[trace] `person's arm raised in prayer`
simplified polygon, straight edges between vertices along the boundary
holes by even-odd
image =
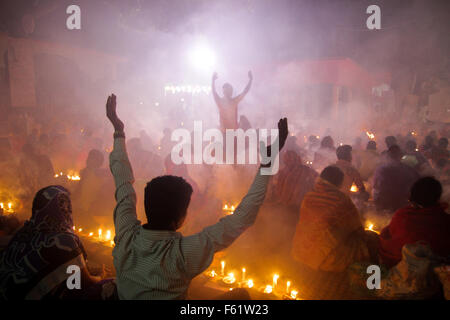
[[[250,90],[252,84],[253,78],[252,72],[250,71],[248,71],[248,76],[249,80],[247,85],[241,94],[240,94],[233,99],[238,102],[238,103],[243,100],[243,98],[247,95]]]
[[[117,204],[114,211],[115,239],[116,247],[127,232],[131,231],[140,226],[140,222],[137,218],[136,209],[136,194],[133,187],[134,179],[132,168],[128,156],[125,143],[124,125],[117,115],[116,108],[116,97],[113,93],[108,99],[106,105],[106,113],[115,130],[114,135],[114,141],[113,150],[110,155],[110,169],[113,175],[116,189],[115,194]]]
[[[260,168],[247,194],[242,200],[232,215],[228,215],[215,224],[207,227],[197,234],[183,238],[181,246],[185,263],[185,270],[189,270],[188,276],[194,277],[204,271],[211,263],[215,253],[226,248],[248,228],[253,224],[257,216],[258,211],[264,200],[268,183],[270,179],[270,175],[263,175]],[[279,130],[277,150],[273,149],[272,146],[267,147],[267,152],[275,155],[284,146],[288,133],[287,118],[279,120],[278,126]]]

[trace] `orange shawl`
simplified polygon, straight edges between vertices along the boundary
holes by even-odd
[[[319,177],[313,190],[306,194],[301,206],[299,222],[297,226],[292,248],[292,255],[295,260],[306,265],[315,270],[338,272],[344,271],[352,262],[369,260],[369,253],[364,238],[363,227],[357,210],[350,198],[333,185]]]

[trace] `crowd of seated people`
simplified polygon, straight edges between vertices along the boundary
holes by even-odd
[[[154,153],[144,150],[139,139],[147,139],[145,134],[125,142],[124,124],[116,114],[116,99],[113,94],[107,100],[107,115],[114,128],[113,149],[109,156],[109,165],[112,176],[102,167],[104,160],[103,150],[93,149],[86,155],[86,165],[80,174],[82,178],[73,197],[80,205],[75,206],[76,216],[104,210],[97,207],[99,194],[115,193],[116,207],[111,212],[115,229],[114,247],[112,257],[116,273],[115,280],[92,275],[88,267],[88,258],[81,241],[73,229],[71,193],[67,188],[54,184],[52,162],[44,153],[25,143],[22,166],[35,170],[21,181],[37,181],[33,188],[43,183],[47,185],[36,192],[31,208],[31,218],[22,225],[17,221],[0,219],[0,299],[185,299],[192,279],[206,270],[211,264],[216,253],[224,250],[255,222],[260,208],[265,200],[284,214],[277,219],[289,227],[289,254],[294,262],[295,277],[302,289],[302,297],[308,299],[343,299],[355,297],[348,284],[348,269],[355,263],[381,264],[391,269],[402,259],[401,250],[406,245],[425,240],[436,255],[446,259],[450,258],[450,217],[443,202],[448,160],[448,139],[429,135],[419,149],[413,137],[398,139],[391,135],[386,138],[386,150],[380,152],[372,139],[363,150],[361,138],[352,146],[342,144],[335,150],[332,136],[323,137],[320,148],[314,135],[306,146],[300,146],[295,139],[288,140],[287,119],[278,122],[281,170],[273,177],[257,173],[246,195],[232,214],[192,235],[185,236],[179,232],[185,221],[192,201],[205,202],[205,196],[185,165],[175,166],[167,156],[164,162]],[[361,212],[355,205],[352,184],[365,201],[373,201],[377,211],[389,211],[393,218],[380,234],[365,230]],[[66,283],[68,265],[81,265],[82,290],[68,290]],[[140,179],[157,177],[146,181],[143,201],[138,201],[134,185],[137,174]],[[137,214],[139,204],[143,207],[147,222],[142,224]],[[249,299],[248,291],[235,291],[234,298]],[[276,155],[277,151],[268,146],[268,154]],[[304,156],[314,160],[312,165],[304,160]],[[148,162],[156,165],[148,169]],[[115,190],[104,192],[108,187]]]

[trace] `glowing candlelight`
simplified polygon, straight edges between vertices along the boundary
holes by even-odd
[[[4,203],[0,203],[0,208],[3,209],[4,209]]]
[[[279,275],[278,274],[274,274],[273,279],[273,287],[274,289],[277,285],[277,282],[279,278]]]
[[[106,232],[106,240],[110,240],[111,238],[111,232],[112,231],[108,230]]]
[[[291,285],[291,281],[287,281],[286,286],[286,293],[288,293],[289,295]]]
[[[375,137],[375,135],[373,133],[366,131],[366,135],[370,138],[369,139],[373,140]]]
[[[252,288],[254,285],[254,283],[252,279],[249,279],[247,282],[247,286],[248,288]]]
[[[244,283],[246,276],[246,268],[243,268],[242,271],[242,280]]]
[[[235,282],[236,280],[234,274],[235,273],[230,273],[222,279],[224,280],[223,281],[228,284],[231,284]]]
[[[350,189],[351,192],[358,192],[358,189],[355,183],[353,183]]]
[[[272,293],[273,289],[273,288],[271,285],[267,285],[264,290],[264,293],[268,294]]]
[[[290,295],[292,299],[296,299],[298,294],[298,291],[294,290],[292,290],[290,294]]]
[[[75,232],[76,228],[74,225],[72,228]]]
[[[224,276],[225,272],[225,261],[221,261],[221,275]]]
[[[217,276],[217,272],[216,274],[215,270],[213,270],[209,272],[208,275],[209,276],[212,278],[216,277]]]
[[[365,230],[374,232],[378,234],[379,234],[379,232],[375,230],[374,229],[374,224],[370,222],[367,222]]]
[[[98,229],[98,235],[101,240],[102,237],[102,229]]]
[[[93,236],[93,232],[90,232],[89,235],[89,237]]]
[[[8,209],[11,210],[12,208],[12,204],[10,201],[8,204]]]
[[[80,228],[78,230],[79,232],[83,232],[81,231],[84,229]]]

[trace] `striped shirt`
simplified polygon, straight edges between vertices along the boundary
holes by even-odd
[[[236,209],[234,214],[224,217],[217,223],[196,234],[186,237],[177,232],[144,229],[136,214],[136,195],[133,186],[134,179],[132,169],[127,155],[124,137],[115,137],[113,150],[110,156],[110,168],[115,180],[116,190],[115,196],[117,203],[114,213],[115,235],[115,246],[113,250],[113,260],[117,275],[116,281],[120,299],[185,299],[191,280],[209,267],[212,262],[215,253],[226,248],[242,233],[254,223],[260,206],[263,202],[270,176],[257,174],[247,194]]]

